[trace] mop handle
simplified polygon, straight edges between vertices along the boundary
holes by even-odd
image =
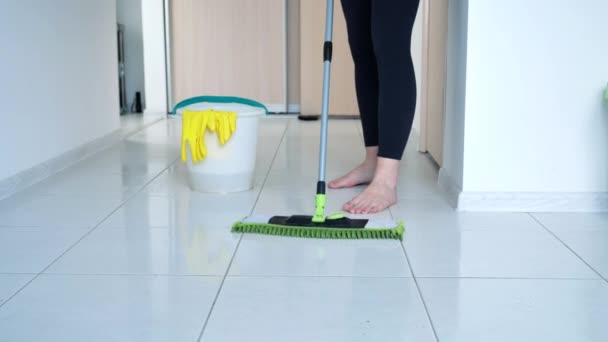
[[[313,223],[323,223],[326,219],[324,213],[326,201],[326,185],[325,181],[326,167],[328,114],[329,102],[330,74],[332,51],[333,10],[334,4],[333,0],[327,0],[325,38],[323,50],[323,55],[324,65],[322,103],[321,116],[321,125],[319,163],[319,175],[317,185],[317,190],[315,198],[315,213],[312,219]]]
[[[331,65],[332,53],[333,14],[334,6],[334,0],[327,0],[325,34],[325,40],[323,50],[323,58],[324,62],[322,98],[321,119],[320,149],[319,160],[319,173],[318,178],[319,180],[317,192],[318,194],[320,189],[322,186],[322,193],[325,193],[326,160],[327,158],[327,140],[328,120],[329,98]]]

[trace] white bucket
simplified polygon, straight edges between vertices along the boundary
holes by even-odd
[[[201,161],[195,164],[192,162],[191,151],[187,148],[188,157],[187,164],[189,183],[193,190],[202,192],[221,193],[244,191],[252,188],[255,167],[258,125],[259,117],[265,115],[265,109],[236,103],[208,103],[204,102],[190,105],[179,109],[176,114],[181,115],[184,110],[205,110],[212,109],[218,111],[228,111],[237,113],[237,119],[236,130],[228,141],[222,146],[219,142],[217,135],[213,132],[207,131],[205,135],[205,144],[208,152],[206,157]]]

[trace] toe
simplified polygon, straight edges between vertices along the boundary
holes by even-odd
[[[357,201],[357,197],[356,197],[344,204],[343,209],[351,213],[352,213],[358,202]]]
[[[363,199],[356,208],[357,214],[365,214],[366,208],[368,204],[365,199]]]
[[[351,206],[349,208],[349,212],[353,214],[357,214],[358,204],[358,203],[351,201]]]
[[[365,209],[367,205],[367,202],[364,200],[357,206],[356,211],[357,209],[357,214],[365,214]]]
[[[352,209],[352,200],[348,202],[343,205],[343,209],[348,211],[348,210]]]
[[[369,214],[370,212],[370,207],[371,207],[369,204],[365,206],[362,209],[362,214]]]
[[[366,205],[364,209],[363,208],[364,214],[369,214],[374,213],[374,211],[373,209],[375,205],[372,203],[368,203],[370,204]]]
[[[332,181],[328,184],[329,188],[334,189],[339,189],[351,186],[349,184],[348,178],[347,180],[346,176]]]
[[[378,213],[378,212],[382,211],[381,206],[376,203],[374,203],[374,204],[370,206],[368,210],[370,214]]]

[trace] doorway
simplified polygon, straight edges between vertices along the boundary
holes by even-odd
[[[142,20],[142,0],[117,0],[116,4],[117,16],[117,27],[119,68],[120,110],[121,114],[136,113],[142,113],[144,109],[144,86],[145,82],[144,73],[144,56],[143,43]]]

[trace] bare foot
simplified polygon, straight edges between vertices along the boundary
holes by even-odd
[[[354,169],[345,175],[335,180],[332,181],[327,185],[332,189],[348,188],[363,184],[368,184],[373,180],[377,163],[377,155],[378,147],[366,147],[366,158],[363,163],[362,163]]]
[[[367,189],[344,205],[343,209],[353,214],[370,214],[380,212],[397,203],[396,188],[379,182],[372,182],[367,188]]]
[[[368,214],[380,212],[395,204],[397,200],[396,188],[397,182],[399,162],[398,160],[383,158],[378,158],[378,162],[373,181],[368,188],[343,206],[345,211],[355,214]]]
[[[374,174],[376,167],[375,162],[370,162],[366,160],[361,164],[351,171],[345,175],[337,179],[332,181],[328,184],[329,188],[333,189],[348,188],[363,184],[368,184],[373,180]]]

